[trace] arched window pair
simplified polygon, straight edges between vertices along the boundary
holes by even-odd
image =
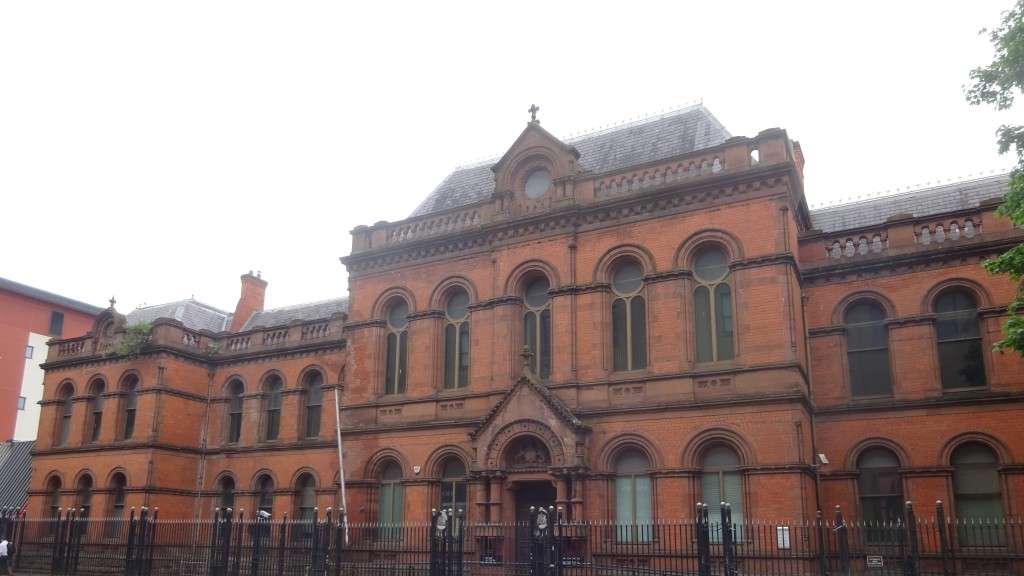
[[[443,332],[443,388],[454,389],[466,387],[469,383],[470,351],[471,347],[469,300],[468,292],[462,287],[457,286],[449,289],[444,298],[445,322]],[[409,306],[404,299],[397,297],[387,306],[386,313],[387,334],[385,340],[385,371],[384,394],[405,394],[407,385],[408,329]]]
[[[957,287],[941,292],[934,302],[934,307],[941,383],[945,390],[985,386],[986,381],[982,350],[982,342],[977,315],[977,301],[969,291]],[[888,335],[885,310],[876,300],[864,299],[851,304],[844,314],[851,395],[857,397],[884,396],[892,393]]]

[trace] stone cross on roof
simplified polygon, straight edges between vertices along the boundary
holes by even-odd
[[[537,113],[540,109],[540,107],[532,103],[528,111],[531,115],[531,122],[534,123],[538,122],[536,116]]]

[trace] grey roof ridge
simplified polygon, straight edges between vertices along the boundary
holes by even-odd
[[[104,308],[96,306],[51,292],[37,288],[8,279],[0,277],[0,289],[5,289],[38,300],[60,305],[88,314],[97,315],[102,312]]]
[[[334,298],[328,298],[283,306],[274,308],[266,309],[259,311],[264,313],[282,311],[295,309],[310,306],[331,302],[347,301],[347,297],[336,297]]]
[[[232,313],[193,298],[187,298],[162,303],[136,307],[133,311],[140,310],[145,310],[153,308],[185,303],[191,303],[216,313],[224,315],[230,315]]]
[[[883,193],[866,198],[861,198],[848,202],[844,202],[809,209],[811,214],[818,214],[829,210],[847,208],[870,203],[881,200],[887,200],[899,198],[937,189],[960,185],[965,185],[990,180],[994,180],[1007,177],[1009,172],[998,173],[975,177],[966,177],[962,179],[950,181],[933,185],[925,185],[906,190],[889,193]]]

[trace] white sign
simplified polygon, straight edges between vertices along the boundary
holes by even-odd
[[[866,566],[869,568],[884,568],[884,560],[883,556],[879,555],[867,555],[866,558]]]
[[[777,545],[778,549],[789,549],[791,545],[790,542],[790,526],[776,526],[777,534]]]

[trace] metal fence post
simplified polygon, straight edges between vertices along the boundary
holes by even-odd
[[[277,559],[276,574],[284,574],[285,558],[286,535],[288,522],[288,515],[286,511],[283,516],[282,522],[280,526],[280,530],[277,555]]]
[[[455,540],[454,542],[455,550],[454,558],[455,562],[455,576],[463,576],[463,564],[464,560],[463,553],[464,549],[465,527],[464,523],[465,519],[463,510],[459,509],[455,511],[456,517],[452,527],[454,531],[453,536]]]
[[[241,553],[244,516],[245,510],[241,508],[235,521],[238,525],[235,530],[234,555],[233,553],[234,558],[231,564],[231,572],[232,576],[240,576]]]
[[[146,538],[146,542],[143,572],[144,576],[149,576],[152,572],[153,555],[154,551],[156,530],[159,513],[159,508],[154,508],[149,527],[148,534]]]
[[[709,516],[708,505],[698,502],[696,511],[697,515],[697,521],[696,525],[697,533],[697,546],[698,572],[699,576],[710,576],[711,572],[710,557],[710,535]]]
[[[826,539],[825,524],[822,511],[817,509],[816,514],[817,550],[819,569],[819,576],[828,576],[828,563],[827,559],[828,547],[828,540]]]
[[[341,572],[341,566],[343,555],[342,546],[345,544],[343,523],[345,516],[343,509],[339,508],[334,538],[335,542],[334,555],[334,576],[340,576]]]
[[[735,560],[734,539],[731,511],[731,506],[726,502],[721,502],[720,508],[724,570],[725,576],[734,576],[736,572]]]
[[[836,534],[839,556],[839,569],[840,573],[846,576],[850,576],[851,572],[851,566],[849,553],[848,530],[840,506],[836,504],[835,511],[835,525],[834,530]]]
[[[134,574],[133,569],[134,549],[136,538],[137,523],[134,506],[130,510],[127,540],[124,557],[124,565],[123,572],[124,576],[131,576]]]
[[[935,516],[939,539],[939,552],[941,560],[943,576],[954,576],[955,572],[955,563],[951,561],[952,547],[950,544],[947,519],[944,508],[944,504],[941,500],[937,500]]]
[[[913,507],[912,502],[908,500],[905,503],[905,522],[906,540],[909,544],[905,559],[905,565],[904,572],[905,576],[917,576],[919,572],[920,554],[917,529],[918,529],[916,517]]]

